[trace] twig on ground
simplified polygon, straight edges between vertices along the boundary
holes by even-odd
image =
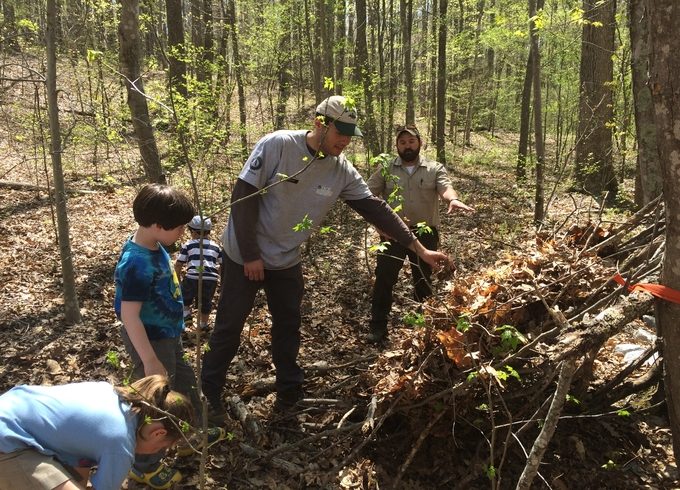
[[[531,449],[526,465],[520,477],[516,487],[517,490],[528,490],[531,486],[531,484],[538,471],[539,465],[556,428],[562,408],[563,408],[575,369],[576,364],[574,358],[568,358],[563,363],[554,396],[543,426]]]

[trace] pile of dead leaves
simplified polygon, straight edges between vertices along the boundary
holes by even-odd
[[[492,267],[452,281],[444,297],[433,298],[426,306],[426,327],[403,331],[400,349],[383,353],[370,374],[370,381],[375,387],[374,392],[380,399],[405,390],[401,395],[410,400],[432,395],[432,390],[422,388],[435,379],[447,380],[452,370],[463,371],[477,364],[508,355],[544,329],[549,321],[546,305],[554,309],[568,313],[573,312],[599,287],[611,277],[613,271],[595,254],[583,253],[570,234],[562,238],[539,238],[522,244],[520,248],[495,263]],[[419,366],[429,354],[427,376],[416,376]],[[439,354],[431,354],[432,348],[441,347],[450,363],[441,362]]]

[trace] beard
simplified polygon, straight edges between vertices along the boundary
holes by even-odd
[[[409,148],[402,151],[398,151],[398,155],[401,157],[402,161],[409,162],[413,162],[417,160],[419,156],[420,148],[414,150],[414,149]]]

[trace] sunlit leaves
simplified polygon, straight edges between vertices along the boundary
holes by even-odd
[[[302,221],[293,226],[293,230],[296,232],[300,232],[305,231],[311,229],[313,223],[311,219],[309,218],[308,214],[304,214],[306,215],[302,218]]]

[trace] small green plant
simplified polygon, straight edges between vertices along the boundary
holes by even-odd
[[[500,336],[500,344],[492,349],[492,353],[496,356],[501,355],[506,355],[509,353],[516,351],[520,344],[525,344],[527,341],[526,337],[513,326],[509,325],[504,325],[495,328],[494,332]]]
[[[628,410],[622,409],[620,409],[616,412],[618,416],[625,417],[629,417],[631,414]]]
[[[512,366],[507,365],[503,367],[508,373],[508,375],[516,379],[516,380],[521,382],[521,378],[519,374]]]
[[[415,234],[419,236],[422,236],[426,234],[430,234],[433,233],[432,227],[428,226],[426,222],[418,222],[416,225],[416,229]]]
[[[313,223],[311,219],[309,217],[306,213],[301,222],[297,223],[292,229],[296,232],[300,232],[305,231],[311,229]]]
[[[120,368],[120,361],[119,357],[118,352],[114,351],[108,351],[106,354],[106,363],[113,367],[113,368],[118,369]]]
[[[572,403],[576,405],[580,405],[581,403],[577,398],[572,395],[568,394],[566,396],[566,400],[568,403]]]
[[[612,470],[616,469],[618,465],[610,459],[605,464],[601,465],[602,468],[606,470]]]
[[[456,322],[456,328],[459,332],[464,333],[470,329],[471,327],[469,317],[465,316],[459,316]]]
[[[404,316],[403,320],[405,324],[417,327],[423,327],[425,324],[425,316],[421,313],[410,311]]]
[[[485,473],[487,477],[491,480],[495,479],[497,475],[497,471],[495,467],[493,465],[489,465],[485,470]]]
[[[384,252],[386,251],[388,246],[389,246],[389,242],[380,242],[380,243],[370,246],[368,250],[371,252]]]

